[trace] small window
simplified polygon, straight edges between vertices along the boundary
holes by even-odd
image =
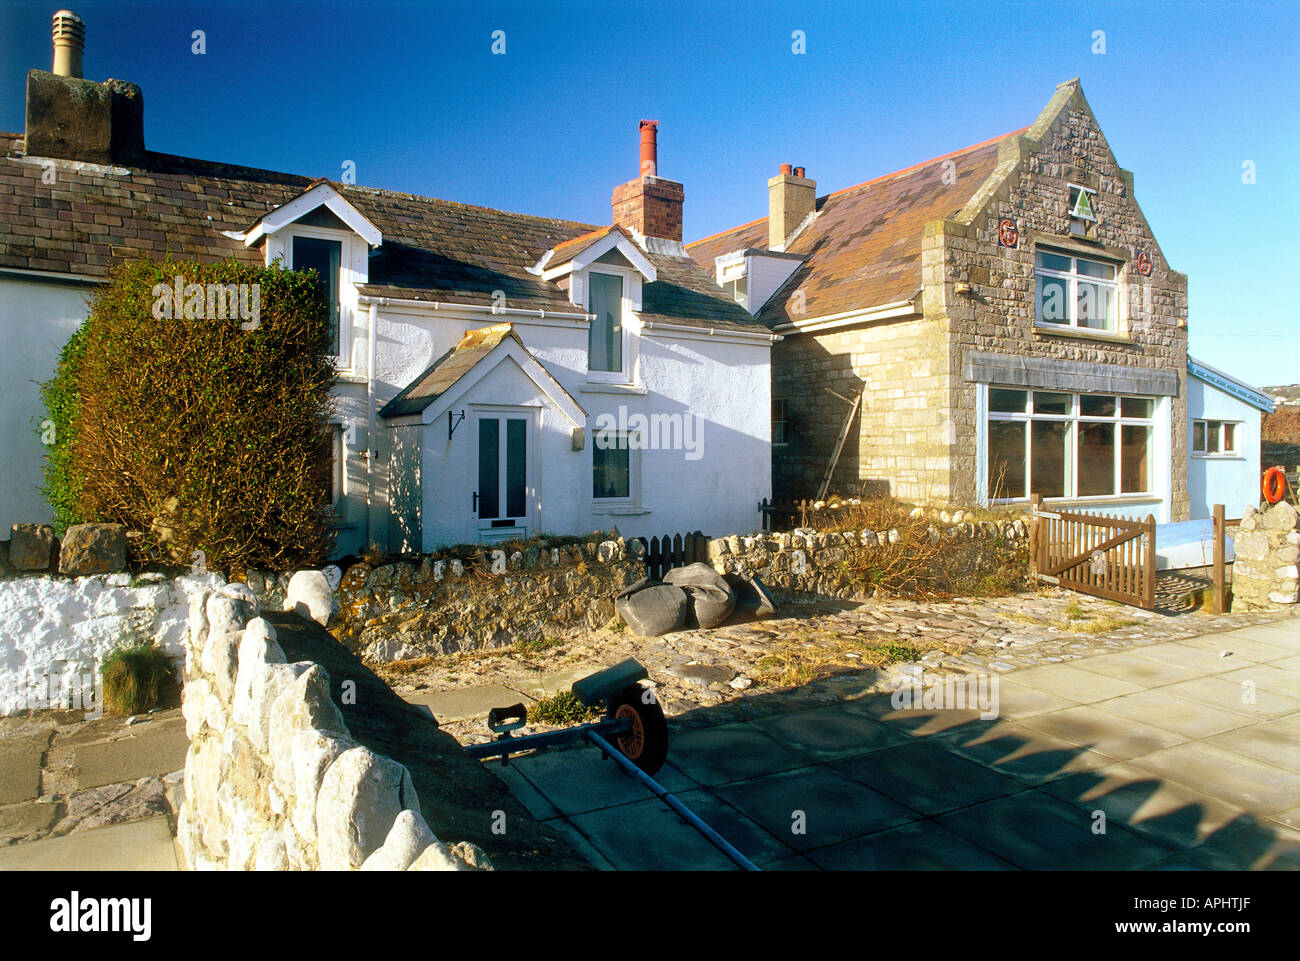
[[[592,272],[589,279],[589,312],[596,316],[589,326],[589,371],[604,372],[621,372],[623,368],[623,324],[622,320],[623,278],[618,275]]]
[[[326,336],[326,342],[332,355],[337,357],[341,352],[340,335],[340,269],[342,250],[342,242],[310,237],[294,236],[292,246],[293,270],[316,270],[329,311]]]
[[[1232,454],[1237,453],[1237,422],[1227,422],[1215,420],[1193,420],[1192,453],[1209,456]]]
[[[1115,264],[1041,250],[1036,254],[1036,274],[1037,294],[1036,317],[1038,323],[1110,332],[1117,330],[1117,268]]]
[[[613,431],[597,431],[594,436],[593,455],[593,497],[599,500],[629,499],[632,495],[632,459],[628,433]]]
[[[784,445],[788,443],[788,408],[786,399],[772,399],[772,444],[777,445]]]

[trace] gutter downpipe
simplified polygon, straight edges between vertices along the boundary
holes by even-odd
[[[377,445],[375,441],[375,377],[378,304],[372,300],[369,305],[367,400],[368,415],[367,436],[367,502],[365,532],[366,541],[364,546],[367,548],[372,538],[372,507],[375,496],[375,483],[374,474],[377,457]]]

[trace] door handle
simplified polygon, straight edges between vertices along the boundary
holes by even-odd
[[[477,491],[472,494],[472,510],[477,513],[477,506],[479,498],[479,494]]]

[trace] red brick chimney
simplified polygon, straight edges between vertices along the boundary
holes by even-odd
[[[614,188],[612,199],[613,223],[618,226],[635,229],[645,236],[681,242],[682,238],[682,210],[684,199],[684,190],[681,183],[657,177],[657,121],[641,120],[640,125],[640,177]]]

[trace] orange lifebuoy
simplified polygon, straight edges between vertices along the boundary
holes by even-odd
[[[1261,487],[1264,498],[1271,505],[1275,505],[1281,501],[1286,491],[1286,480],[1284,472],[1278,467],[1271,467],[1264,473]]]

